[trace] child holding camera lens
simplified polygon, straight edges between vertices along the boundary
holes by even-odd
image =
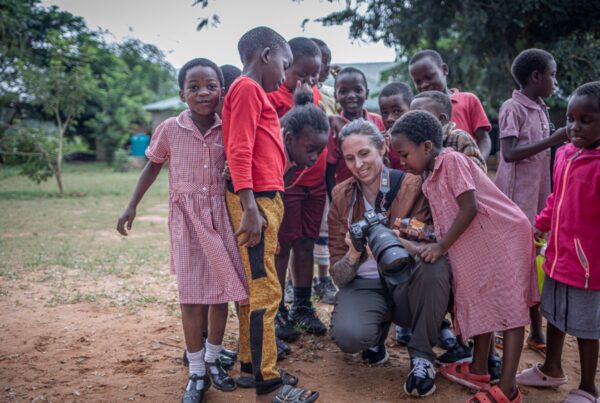
[[[521,210],[496,187],[479,166],[462,154],[442,147],[442,128],[437,118],[426,111],[411,111],[402,117],[391,129],[392,145],[399,154],[407,172],[425,176],[422,189],[430,205],[437,239],[436,243],[408,247],[411,252],[426,262],[434,262],[447,253],[452,268],[454,300],[454,324],[457,331],[465,339],[473,337],[475,342],[472,362],[451,364],[441,368],[442,375],[452,381],[481,392],[475,395],[469,402],[503,401],[514,402],[523,401],[515,380],[524,336],[524,326],[529,323],[528,307],[538,299],[535,266],[535,254],[531,224]],[[490,389],[490,376],[488,372],[488,358],[493,331],[504,331],[504,362],[499,384]]]
[[[598,391],[595,380],[598,363],[600,327],[600,255],[598,248],[600,241],[600,152],[600,80],[583,85],[576,89],[567,106],[567,133],[572,143],[558,150],[554,174],[554,193],[547,199],[546,207],[535,219],[536,235],[550,233],[544,269],[546,274],[543,286],[540,310],[548,321],[547,330],[548,350],[544,364],[538,363],[518,375],[517,379],[520,384],[539,387],[557,387],[568,382],[561,364],[562,351],[566,334],[577,337],[580,358],[581,378],[578,389],[570,391],[565,402],[598,402]]]

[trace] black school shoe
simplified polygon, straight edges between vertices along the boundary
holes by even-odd
[[[318,317],[315,309],[309,301],[303,301],[299,303],[295,302],[292,306],[289,316],[296,326],[305,332],[317,335],[324,335],[327,331],[326,327]]]
[[[490,375],[490,384],[496,384],[499,382],[502,371],[502,359],[499,355],[495,354],[491,354],[488,358],[488,372]]]
[[[285,359],[285,357],[291,353],[291,349],[289,345],[279,338],[277,337],[275,338],[277,349],[277,361],[281,361],[281,360]]]
[[[232,391],[236,389],[236,383],[223,368],[219,360],[218,359],[213,363],[206,362],[205,364],[207,373],[211,380],[212,384],[216,389],[227,392]]]
[[[381,365],[388,361],[389,355],[384,344],[382,344],[369,349],[362,351],[362,359],[367,363],[372,366]]]
[[[210,379],[208,375],[200,376],[196,374],[189,375],[189,383],[191,382],[189,390],[188,391],[187,385],[181,400],[182,403],[202,403],[204,399],[204,395],[206,391],[210,388],[211,384]],[[201,380],[204,382],[203,388],[198,391],[196,387],[196,383]]]
[[[435,381],[435,371],[433,363],[424,358],[415,357],[411,359],[411,370],[404,385],[404,389],[405,393],[411,396],[424,397],[428,396],[435,392],[436,388]]]
[[[278,310],[275,319],[275,329],[276,337],[287,342],[294,342],[298,338],[300,334],[296,328],[294,323],[289,317],[289,313],[287,309],[283,310]]]
[[[466,345],[462,343],[458,342],[452,348],[445,353],[436,358],[436,360],[440,365],[456,363],[472,362],[472,344]]]
[[[228,370],[232,368],[235,363],[237,359],[237,353],[231,350],[223,348],[220,353],[219,360],[223,369]],[[182,359],[184,366],[189,367],[189,361],[187,357],[186,351],[184,350]]]

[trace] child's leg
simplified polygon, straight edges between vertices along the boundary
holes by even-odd
[[[313,267],[314,258],[313,254],[314,246],[314,239],[303,237],[293,241],[294,261],[292,266],[294,283],[294,288],[308,288],[310,293],[310,288],[312,287]]]
[[[321,279],[329,276],[329,266],[327,265],[320,265],[322,264],[318,265],[318,274]]]
[[[226,326],[228,310],[228,303],[221,304],[211,305],[208,311],[208,321],[210,325],[209,329],[207,342],[212,345],[221,347],[223,339]],[[215,358],[218,358],[219,349]]]
[[[498,385],[505,395],[511,400],[517,395],[517,390],[516,375],[523,345],[524,335],[524,327],[520,327],[504,331],[503,366],[499,384]]]
[[[539,309],[539,304],[529,308],[531,322],[530,329],[530,333],[528,337],[528,342],[534,345],[546,344],[546,340],[543,331],[542,320],[542,316]]]
[[[560,378],[564,377],[564,372],[561,365],[561,361],[564,342],[565,337],[565,333],[557,328],[548,321],[547,324],[547,355],[544,364],[539,368],[543,373],[550,377]]]
[[[471,372],[475,374],[482,375],[488,375],[488,358],[490,350],[490,345],[493,333],[487,333],[480,335],[474,337],[473,356],[472,362],[469,367]]]
[[[284,291],[286,279],[287,270],[290,258],[291,244],[279,242],[279,253],[275,257],[275,264],[282,295],[284,295]],[[285,311],[283,296],[280,302],[280,311]]]
[[[598,391],[595,384],[595,377],[598,364],[599,346],[599,340],[583,339],[578,338],[579,353],[581,369],[581,379],[579,389],[583,390],[598,398]]]
[[[202,349],[203,345],[202,332],[205,327],[204,321],[207,316],[208,306],[196,304],[181,304],[182,322],[187,351],[193,353]]]

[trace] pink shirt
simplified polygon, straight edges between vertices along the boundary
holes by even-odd
[[[539,300],[535,267],[535,253],[532,228],[528,220],[515,204],[500,192],[478,165],[463,154],[444,148],[436,158],[434,168],[423,184],[423,191],[429,202],[433,218],[437,239],[441,239],[446,235],[457,216],[459,208],[456,198],[467,191],[475,191],[478,213],[467,229],[450,248],[447,254],[452,268],[455,317],[455,326],[465,339],[476,335],[523,326],[529,323],[528,307]]]
[[[550,232],[544,269],[547,275],[559,282],[578,288],[600,289],[600,147],[593,150],[579,149],[569,144],[559,149],[555,160],[554,193],[547,198],[547,207],[535,218],[535,226],[542,231]]]
[[[464,130],[474,137],[476,130],[483,128],[484,130],[489,132],[491,129],[491,125],[487,117],[480,101],[476,95],[468,92],[460,92],[457,88],[452,88],[451,91],[450,99],[452,103],[452,116],[450,120],[456,124],[457,128]]]
[[[548,149],[518,162],[507,162],[501,157],[495,178],[495,182],[499,189],[518,205],[532,223],[536,214],[545,206],[545,201],[551,191],[550,164],[550,150]],[[514,90],[511,99],[505,101],[500,110],[499,121],[500,139],[516,137],[519,145],[537,142],[549,136],[549,122],[545,111],[546,107],[540,98],[537,103],[518,91]]]

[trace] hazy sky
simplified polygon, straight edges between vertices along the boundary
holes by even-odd
[[[332,50],[334,63],[394,61],[395,52],[382,44],[350,43],[347,26],[335,27],[324,27],[319,23],[310,21],[302,31],[301,24],[305,17],[312,20],[343,8],[346,1],[306,0],[296,2],[289,0],[210,0],[208,7],[203,9],[200,5],[192,6],[192,0],[52,0],[43,0],[43,5],[54,5],[73,14],[84,17],[88,26],[93,29],[102,28],[110,31],[111,35],[106,36],[106,41],[120,41],[130,36],[155,45],[165,53],[168,61],[177,68],[194,57],[206,57],[219,64],[241,65],[237,51],[237,42],[243,33],[256,26],[265,25],[274,29],[288,39],[298,36],[317,37],[325,41]],[[200,18],[214,15],[219,14],[221,25],[197,32],[196,27]]]

